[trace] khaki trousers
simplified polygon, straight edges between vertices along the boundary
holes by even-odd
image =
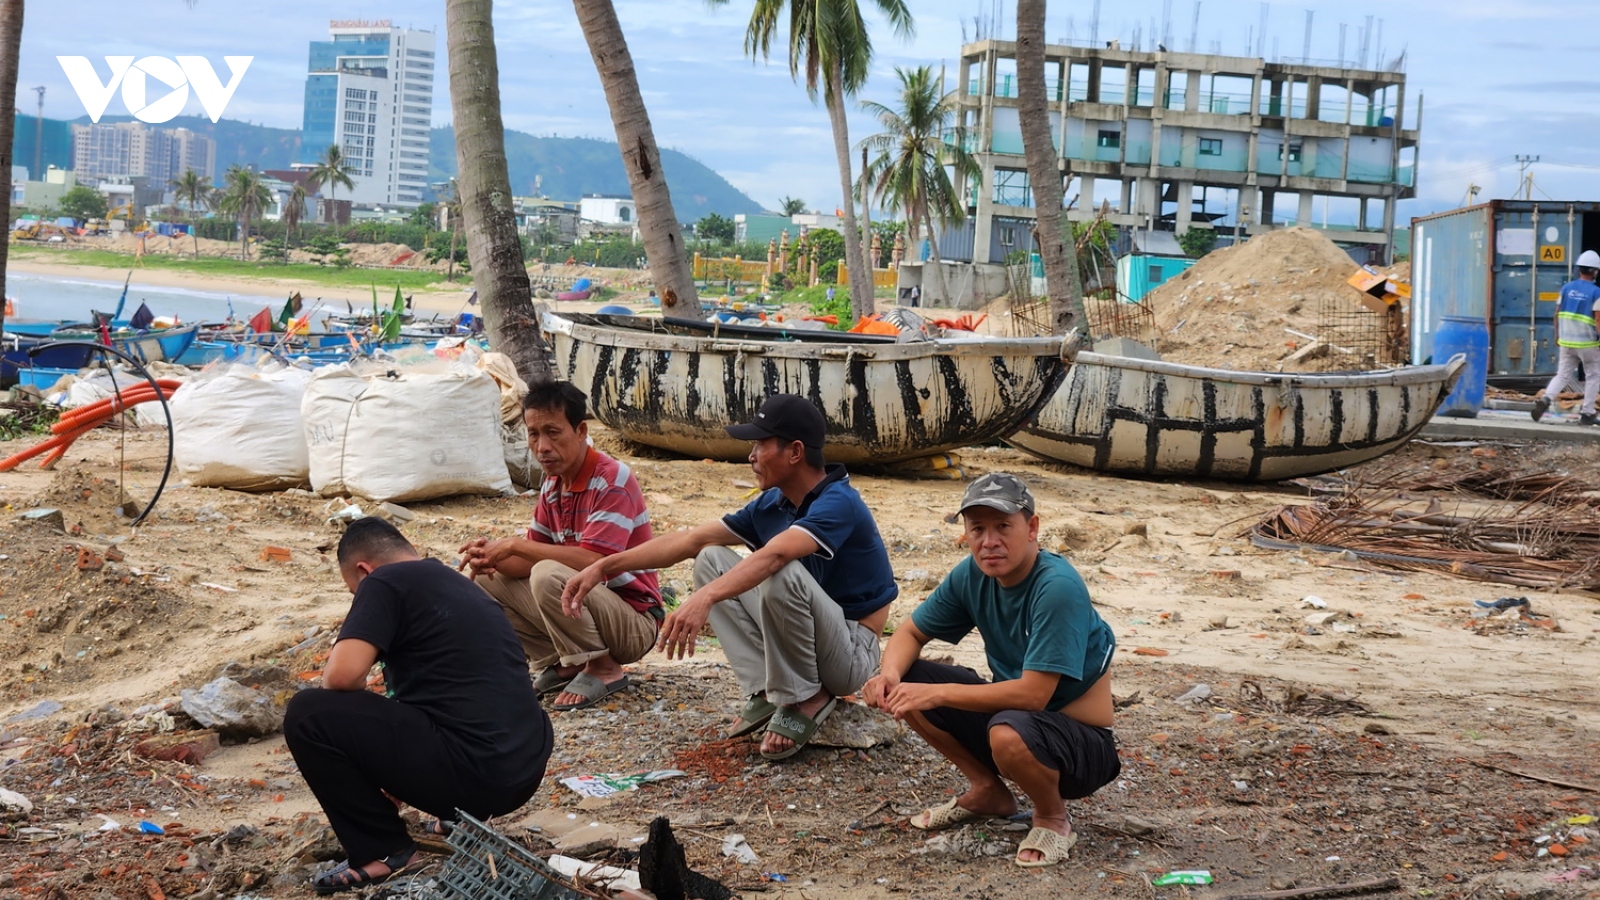
[[[745,696],[763,692],[776,705],[795,705],[824,689],[836,697],[855,693],[878,669],[881,651],[878,635],[854,621],[846,619],[840,606],[829,597],[800,563],[791,561],[758,587],[714,605],[709,619]],[[695,559],[693,580],[696,589],[725,573],[742,559],[729,547],[716,546],[703,550]]]
[[[514,629],[535,672],[553,665],[577,666],[609,653],[618,664],[627,664],[642,658],[655,643],[657,626],[652,616],[639,612],[604,584],[596,587],[586,599],[581,617],[568,616],[561,610],[561,594],[568,580],[577,574],[575,569],[546,559],[535,564],[528,579],[516,579],[493,573],[478,577],[476,582],[500,603]]]

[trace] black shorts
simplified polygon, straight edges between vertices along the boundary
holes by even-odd
[[[1120,775],[1120,761],[1111,729],[1087,725],[1058,712],[1014,710],[991,713],[941,707],[922,712],[930,725],[949,734],[991,771],[999,774],[990,743],[989,729],[1000,724],[1015,729],[1040,764],[1059,773],[1059,795],[1064,799],[1086,798]],[[916,660],[902,678],[903,682],[981,684],[989,683],[970,668]]]

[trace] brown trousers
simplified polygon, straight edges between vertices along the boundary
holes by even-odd
[[[561,594],[568,580],[577,574],[573,568],[546,559],[536,564],[527,579],[510,578],[497,573],[480,576],[476,582],[501,604],[535,671],[554,665],[577,666],[609,653],[618,664],[627,664],[642,658],[656,642],[657,623],[649,614],[639,612],[604,584],[596,587],[586,599],[581,617],[574,618],[561,611]]]

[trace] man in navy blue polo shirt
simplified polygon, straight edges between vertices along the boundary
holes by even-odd
[[[823,454],[826,425],[818,407],[797,395],[777,394],[765,400],[752,422],[726,428],[732,437],[753,442],[749,460],[763,492],[742,509],[690,530],[657,536],[643,544],[597,561],[567,583],[563,602],[577,603],[592,588],[619,572],[663,568],[694,557],[694,591],[662,624],[659,644],[671,659],[694,654],[694,641],[708,621],[721,643],[747,700],[729,736],[747,735],[765,728],[761,751],[767,759],[783,759],[798,753],[843,696],[856,692],[879,667],[881,632],[897,591],[887,553],[871,514],[841,465],[826,465]],[[744,543],[752,552],[742,557],[729,547]]]

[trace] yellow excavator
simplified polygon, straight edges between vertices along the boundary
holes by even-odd
[[[68,237],[68,231],[55,223],[36,220],[31,220],[22,224],[22,226],[12,231],[11,237],[16,240],[48,240],[55,236],[64,239]]]
[[[105,217],[109,227],[113,221],[120,221],[126,223],[125,227],[128,232],[148,231],[152,229],[148,221],[135,224],[134,206],[131,200],[110,208]]]

